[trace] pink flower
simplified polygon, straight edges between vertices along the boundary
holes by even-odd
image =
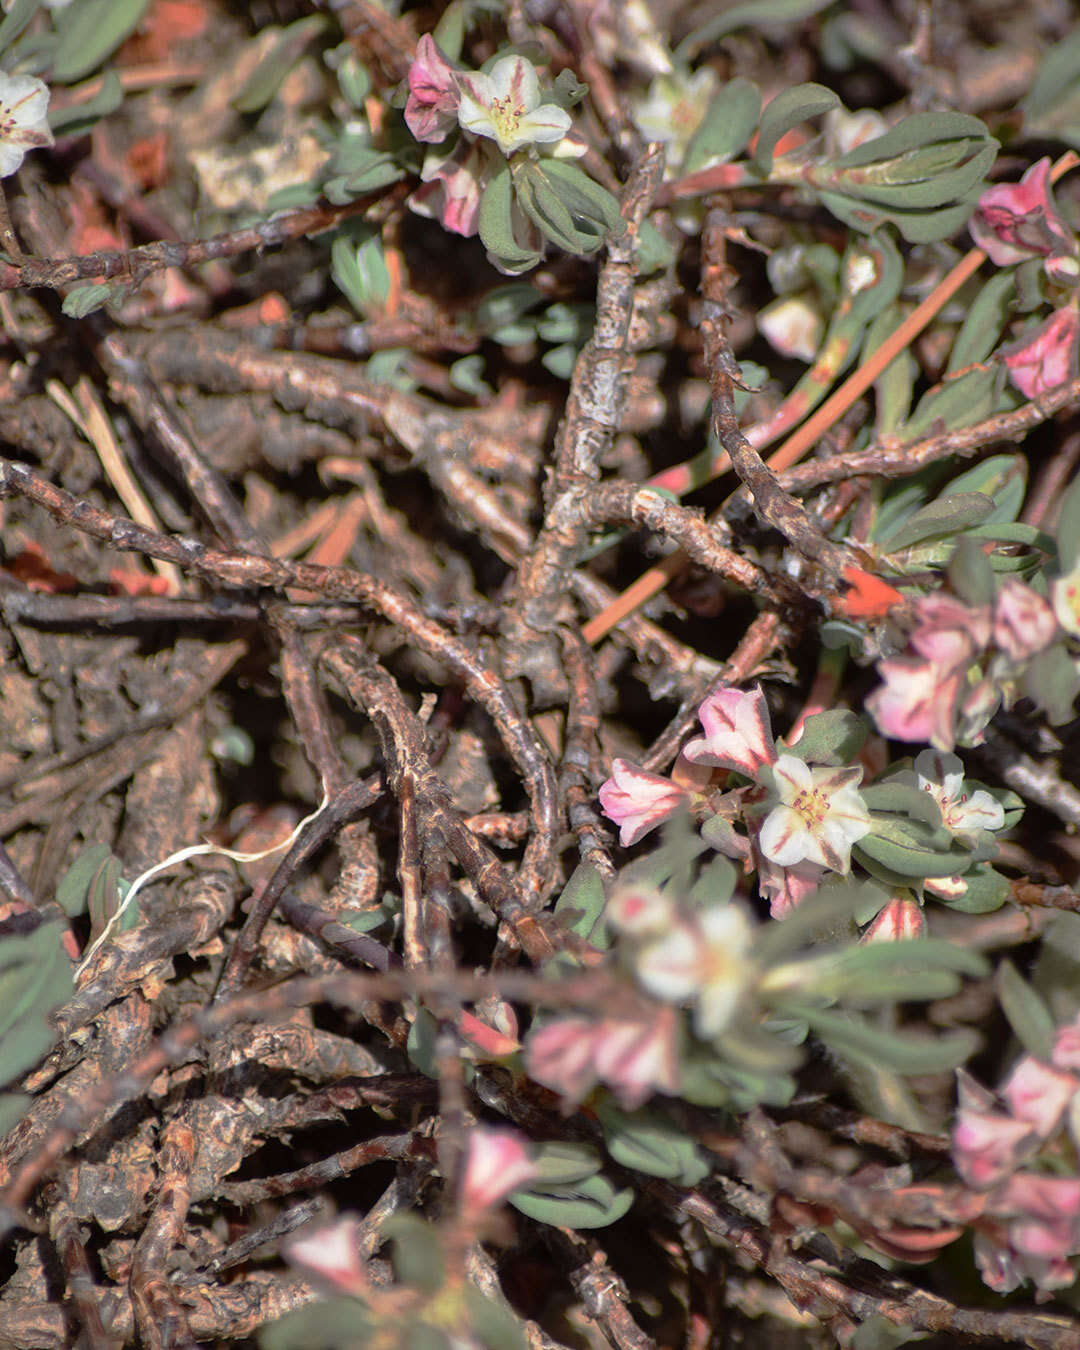
[[[698,714],[706,735],[692,740],[684,747],[683,756],[692,763],[732,769],[749,778],[755,778],[762,767],[774,764],[777,757],[767,706],[760,684],[751,691],[744,691],[726,684],[714,690],[701,704]]]
[[[1004,807],[986,790],[964,791],[963,762],[953,753],[926,749],[917,756],[914,763],[915,785],[933,798],[940,808],[944,828],[963,842],[975,843],[981,830],[995,831],[1004,827]],[[911,781],[911,773],[896,776],[903,781]]]
[[[1080,1080],[1066,1071],[1053,1068],[1030,1055],[1025,1055],[1018,1063],[1000,1092],[1015,1118],[1033,1127],[1043,1139],[1047,1139],[1056,1131],[1069,1104],[1080,1087]]]
[[[1030,1155],[1037,1142],[1037,1136],[1030,1126],[999,1113],[979,1113],[960,1110],[952,1134],[952,1159],[958,1173],[970,1187],[982,1190],[987,1189],[1006,1179]]]
[[[1072,1022],[1059,1029],[1056,1036],[1052,1053],[1052,1062],[1056,1068],[1080,1070],[1080,1016]]]
[[[652,936],[666,931],[675,919],[676,909],[671,898],[655,888],[640,884],[622,883],[615,888],[606,903],[605,916],[609,924],[621,932],[633,937]]]
[[[285,1240],[284,1251],[287,1259],[317,1278],[319,1282],[335,1291],[358,1297],[369,1292],[365,1263],[361,1255],[360,1244],[363,1228],[360,1220],[354,1216],[346,1216],[333,1223],[312,1229],[306,1226],[296,1235]]]
[[[527,1071],[534,1080],[562,1094],[571,1104],[582,1100],[599,1080],[609,1085],[625,1109],[632,1110],[644,1103],[655,1092],[675,1093],[679,1090],[678,1019],[674,1008],[662,1008],[648,1021],[605,1019],[595,1023],[579,1016],[550,1022],[528,1036],[525,1057]]]
[[[914,940],[924,937],[926,933],[925,915],[918,901],[910,897],[894,896],[885,905],[861,935],[861,942]]]
[[[508,1195],[536,1176],[537,1170],[524,1138],[515,1129],[476,1127],[469,1134],[467,1155],[461,1189],[461,1209],[463,1217],[473,1218],[495,1207]]]
[[[644,944],[634,956],[634,971],[641,985],[656,998],[673,1005],[693,1001],[696,1033],[705,1040],[720,1035],[730,1022],[743,992],[753,973],[749,958],[753,932],[746,915],[737,904],[726,904],[691,912],[674,922],[665,934]]]
[[[1026,332],[1015,342],[1002,348],[1002,355],[1012,381],[1018,390],[1028,398],[1034,398],[1074,378],[1077,372],[1077,360],[1080,343],[1080,317],[1073,306],[1067,305],[1056,311],[1039,326]]]
[[[997,266],[1007,266],[1034,257],[1054,257],[1075,251],[1075,241],[1053,203],[1049,178],[1051,162],[1046,156],[1028,169],[1019,184],[1003,184],[992,187],[981,195],[968,228],[975,242]]]
[[[404,113],[405,121],[414,137],[422,142],[440,142],[456,127],[460,95],[454,68],[445,58],[429,33],[418,40],[415,57],[408,71],[409,94]]]
[[[899,740],[928,742],[947,751],[955,744],[955,719],[961,691],[961,674],[946,675],[935,662],[899,657],[880,661],[877,668],[884,681],[882,686],[867,698],[865,705],[883,735]]]
[[[688,794],[668,779],[649,772],[624,759],[616,758],[612,764],[612,776],[601,785],[598,795],[604,814],[620,827],[620,842],[625,848],[635,843],[687,803]]]
[[[771,861],[755,847],[758,889],[770,902],[770,917],[781,920],[817,891],[826,869],[817,864],[805,861],[788,867],[781,867]]]
[[[933,662],[944,673],[966,670],[989,643],[991,634],[990,608],[986,606],[971,607],[954,597],[942,592],[936,592],[915,601],[916,626],[910,637],[911,645],[920,656]]]
[[[1029,586],[1015,577],[1007,577],[1000,585],[993,607],[993,641],[1014,662],[1025,661],[1049,645],[1058,632],[1058,623],[1050,603]]]
[[[481,195],[490,175],[492,161],[489,152],[480,144],[469,144],[462,138],[451,154],[444,156],[434,153],[427,154],[421,172],[422,184],[408,199],[408,206],[417,214],[437,219],[448,230],[468,238],[477,233]]]

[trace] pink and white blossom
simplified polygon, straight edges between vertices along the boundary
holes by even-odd
[[[775,763],[777,757],[767,705],[760,684],[748,692],[729,685],[723,685],[714,690],[701,704],[698,715],[706,735],[692,740],[684,747],[683,754],[691,763],[732,769],[750,778],[756,778],[760,770]]]
[[[883,681],[883,685],[867,698],[865,706],[874,718],[879,730],[884,736],[903,741],[926,742],[943,749],[952,749],[956,739],[956,718],[962,687],[960,673],[946,674],[934,662],[907,657],[895,657],[878,662],[877,670]]]
[[[1051,599],[1056,619],[1065,631],[1075,636],[1080,636],[1080,559],[1068,573],[1055,579],[1051,585]]]
[[[755,848],[758,888],[762,895],[770,901],[770,918],[783,919],[818,890],[826,869],[815,863],[805,861],[788,867],[779,866],[760,853],[760,848]]]
[[[811,767],[795,755],[781,755],[771,767],[780,803],[769,812],[762,825],[758,841],[761,853],[776,865],[786,867],[808,861],[841,873],[849,872],[851,846],[872,830],[872,820],[857,787],[862,778],[862,768]]]
[[[561,1094],[570,1104],[583,1100],[599,1081],[604,1082],[627,1110],[637,1109],[656,1092],[673,1094],[679,1091],[678,1023],[675,1008],[661,1008],[646,1021],[611,1018],[593,1021],[583,1017],[560,1018],[534,1030],[527,1039],[524,1062],[531,1078]]]
[[[463,1217],[474,1218],[495,1207],[511,1193],[535,1177],[538,1172],[526,1139],[514,1129],[478,1127],[470,1131],[461,1189],[461,1210]]]
[[[689,802],[688,794],[668,779],[645,770],[625,759],[617,758],[612,761],[612,776],[601,785],[598,794],[603,813],[620,827],[620,842],[625,848],[637,842]]]
[[[955,754],[937,750],[925,750],[915,758],[916,785],[931,796],[940,808],[944,827],[958,839],[972,839],[982,830],[1000,830],[1004,824],[1004,807],[987,791],[981,788],[972,793],[964,792],[963,762]]]
[[[479,210],[482,193],[489,180],[492,166],[492,153],[483,146],[461,139],[449,155],[430,152],[425,158],[421,171],[422,184],[410,195],[407,205],[417,214],[436,219],[449,231],[467,237],[475,236],[479,227]]]
[[[41,79],[27,75],[9,75],[0,71],[0,178],[16,173],[29,149],[50,147],[55,141],[47,122],[47,112],[50,95],[48,87]]]
[[[1001,1090],[1001,1094],[1015,1118],[1028,1124],[1044,1139],[1049,1138],[1059,1127],[1070,1103],[1080,1088],[1080,1080],[1071,1073],[1048,1065],[1030,1055],[1024,1055],[1017,1064]]]
[[[1075,307],[1070,304],[1058,309],[1040,325],[1025,332],[1017,341],[1002,348],[1002,356],[1012,382],[1025,397],[1034,399],[1076,377],[1080,344],[1080,318]]]
[[[1046,598],[1018,578],[1008,577],[1001,582],[993,607],[993,640],[996,646],[1015,662],[1025,661],[1049,645],[1059,631],[1053,608]]]
[[[738,905],[728,904],[690,913],[675,922],[666,935],[641,946],[634,959],[634,971],[640,983],[654,997],[672,1004],[694,1003],[694,1030],[708,1040],[720,1034],[730,1021],[753,970],[747,958],[753,931],[745,913]]]
[[[990,188],[981,195],[969,226],[974,241],[997,266],[1007,266],[1035,257],[1050,258],[1077,251],[1075,240],[1053,202],[1050,183],[1051,159],[1045,157],[1029,168],[1018,184],[1001,184]]]
[[[641,884],[621,883],[613,890],[606,903],[605,916],[609,924],[620,932],[633,937],[644,938],[662,933],[669,929],[676,916],[676,907],[670,896],[653,887]]]
[[[972,607],[952,595],[939,591],[917,599],[914,606],[916,625],[910,636],[910,643],[918,655],[934,663],[942,673],[949,674],[967,669],[986,648],[991,639],[991,612],[989,606]]]
[[[496,61],[489,74],[474,72],[459,75],[460,101],[457,108],[457,118],[461,127],[472,135],[494,140],[502,154],[508,157],[529,145],[557,143],[568,133],[571,127],[571,119],[568,113],[556,104],[542,102],[537,72],[532,63],[520,56],[509,56]]]

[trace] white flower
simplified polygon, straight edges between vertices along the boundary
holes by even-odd
[[[998,830],[1004,826],[1004,808],[988,791],[980,789],[969,795],[963,791],[963,763],[955,754],[927,749],[915,758],[915,768],[918,787],[931,795],[941,808],[943,826],[956,837],[968,836],[980,830]]]
[[[862,768],[811,768],[795,755],[780,755],[773,767],[773,773],[781,804],[773,808],[763,822],[758,841],[761,854],[784,868],[807,860],[841,873],[849,871],[851,846],[870,832],[872,825],[868,810],[856,787],[862,777]]]
[[[552,143],[560,141],[571,128],[571,118],[566,111],[554,103],[542,103],[536,69],[530,62],[519,56],[509,56],[496,61],[489,75],[473,73],[458,76],[461,95],[457,113],[460,126],[472,134],[495,140],[503,154],[509,156],[526,146],[536,143]]]
[[[47,85],[39,79],[29,76],[10,76],[0,72],[0,177],[6,177],[17,171],[29,149],[51,146],[54,138],[45,119],[50,95]]]
[[[740,907],[730,904],[710,908],[675,922],[666,936],[644,946],[636,957],[635,971],[644,989],[665,1002],[680,1003],[692,1000],[695,1004],[694,1021],[696,1032],[704,1038],[714,1038],[728,1025],[751,971],[747,959],[752,933],[750,923]]]
[[[632,112],[633,119],[645,140],[662,142],[667,148],[667,163],[677,166],[681,164],[691,140],[701,124],[710,101],[718,86],[716,74],[707,64],[692,74],[682,69],[661,75],[651,83],[647,97],[636,102]]]

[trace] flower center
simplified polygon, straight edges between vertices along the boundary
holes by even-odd
[[[801,789],[794,798],[791,804],[792,808],[800,815],[808,827],[823,824],[829,813],[829,804],[827,795],[821,790],[817,788]]]
[[[520,121],[525,114],[525,109],[521,103],[515,103],[509,95],[505,98],[496,98],[492,100],[491,111],[492,117],[503,139],[512,140],[518,133]]]

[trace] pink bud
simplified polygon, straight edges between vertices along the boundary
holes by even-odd
[[[1056,1068],[1080,1070],[1080,1016],[1072,1022],[1060,1028],[1057,1033],[1052,1053],[1052,1062]]]
[[[1028,1124],[999,1113],[982,1113],[962,1109],[958,1111],[952,1134],[952,1158],[957,1171],[966,1183],[976,1189],[986,1189],[1004,1180],[1028,1157],[1038,1137]]]
[[[620,843],[625,847],[634,844],[687,803],[688,795],[667,778],[649,772],[624,759],[616,758],[612,764],[612,776],[601,785],[598,795],[604,814],[620,827]]]
[[[910,637],[911,645],[920,656],[935,663],[944,672],[965,670],[988,645],[991,634],[990,611],[988,606],[970,607],[955,597],[941,591],[917,599],[914,606],[917,623]]]
[[[675,918],[675,907],[672,899],[653,887],[628,882],[619,884],[607,900],[605,916],[609,923],[621,932],[636,937],[658,934],[666,930]]]
[[[777,757],[766,701],[760,685],[747,692],[729,685],[722,685],[713,691],[701,704],[698,714],[706,736],[689,741],[682,753],[693,763],[733,769],[749,778],[755,778],[762,767],[772,765]]]
[[[408,71],[409,94],[404,113],[405,120],[415,139],[426,142],[441,142],[457,124],[457,112],[460,96],[453,68],[443,55],[429,33],[418,40],[415,57]]]
[[[1039,326],[1026,332],[1015,342],[1001,349],[1013,385],[1028,398],[1035,398],[1074,378],[1077,372],[1078,347],[1080,343],[1080,320],[1074,307],[1067,305],[1057,310]]]
[[[461,1193],[461,1208],[463,1216],[474,1217],[494,1207],[513,1191],[535,1177],[537,1169],[522,1135],[512,1129],[477,1127],[470,1132]]]
[[[1048,646],[1058,632],[1058,624],[1049,601],[1016,577],[1007,577],[1002,583],[995,600],[993,615],[993,638],[996,645],[1012,660],[1018,662],[1026,660]]]
[[[975,243],[999,266],[1007,266],[1034,257],[1054,257],[1075,251],[1075,240],[1056,208],[1051,195],[1050,175],[1051,161],[1046,156],[1028,169],[1019,184],[1003,184],[992,187],[981,195],[969,227]]]
[[[863,933],[860,940],[864,942],[881,941],[907,941],[924,937],[926,933],[926,923],[922,908],[916,900],[910,897],[895,896],[890,899]]]
[[[1053,1068],[1030,1055],[1026,1055],[1018,1063],[1000,1092],[1008,1104],[1013,1116],[1031,1126],[1045,1139],[1050,1137],[1058,1127],[1069,1103],[1080,1088],[1080,1080],[1066,1071]]]
[[[361,1255],[360,1242],[363,1230],[360,1220],[348,1215],[331,1224],[313,1229],[306,1227],[285,1242],[284,1251],[289,1261],[301,1267],[334,1290],[359,1297],[369,1290],[364,1260]]]

